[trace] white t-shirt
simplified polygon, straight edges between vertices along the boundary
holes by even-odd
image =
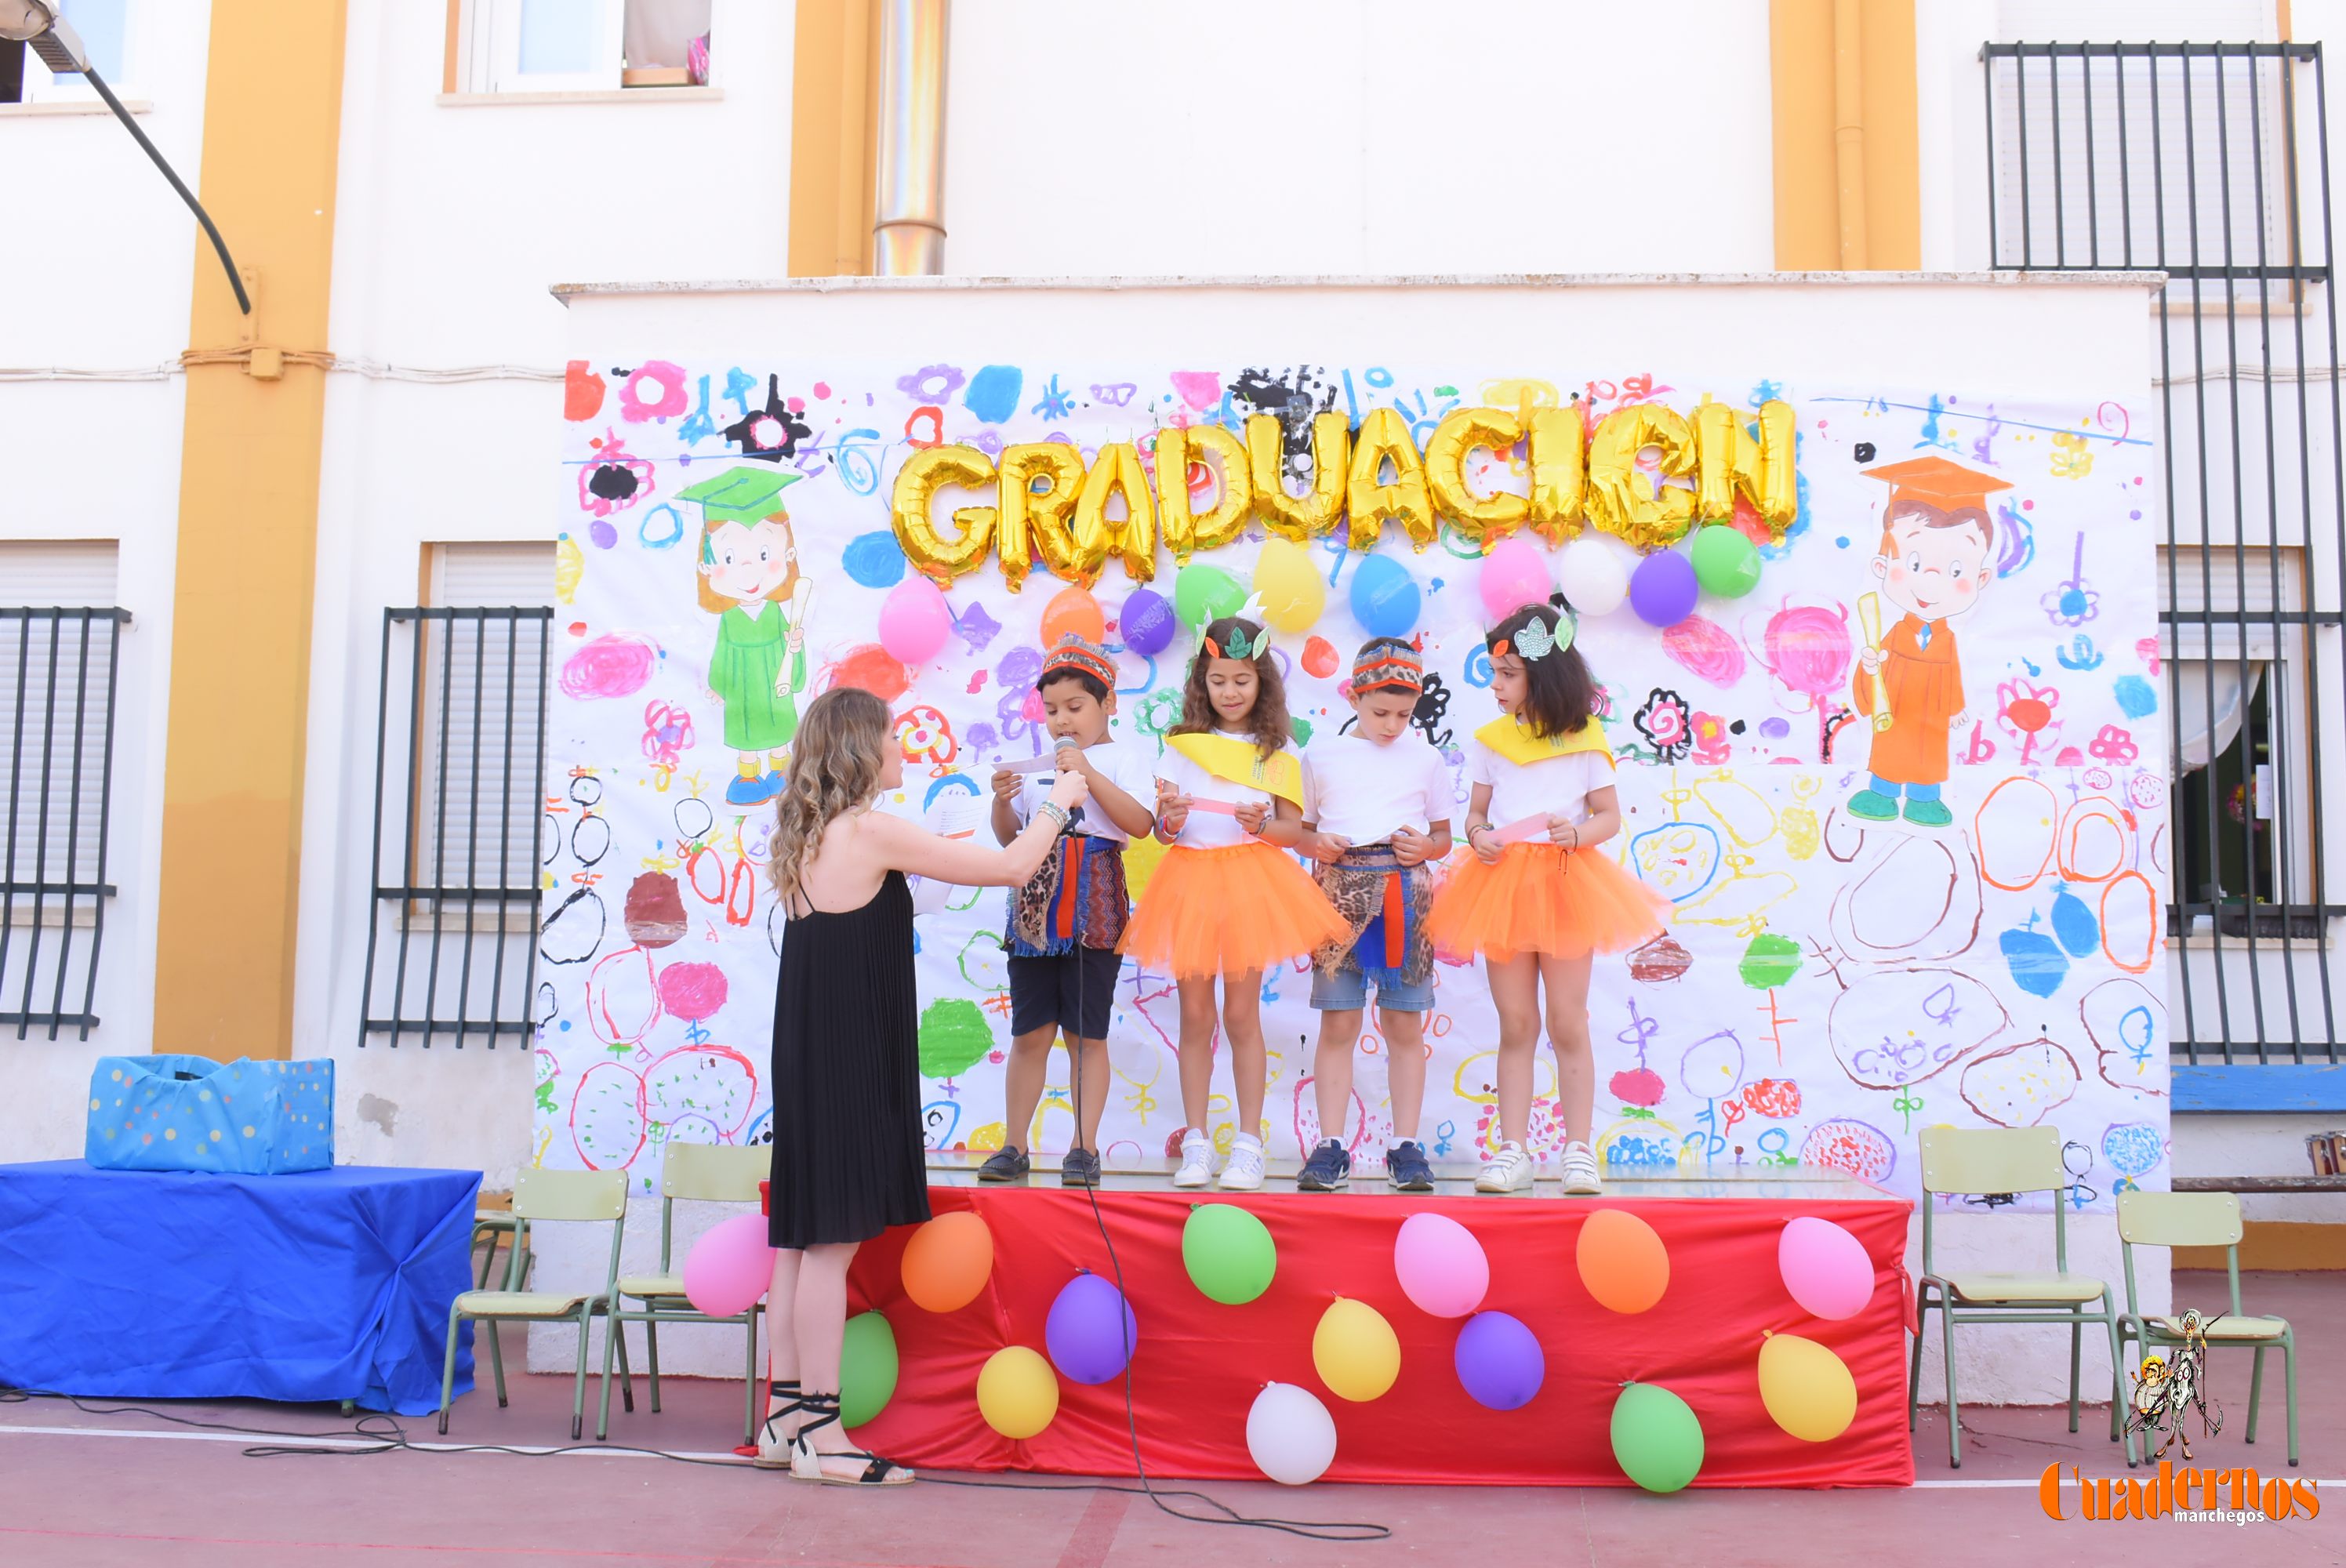
[[[1156,773],[1180,792],[1194,799],[1224,801],[1236,805],[1272,802],[1276,799],[1266,791],[1224,779],[1207,771],[1168,744],[1156,762]],[[1234,817],[1218,812],[1191,809],[1175,842],[1178,846],[1201,849],[1226,847],[1253,840]],[[1219,730],[1215,733],[1252,744],[1252,736]],[[1280,749],[1287,755],[1296,754],[1291,742]]]
[[[1133,798],[1145,809],[1154,812],[1156,793],[1152,766],[1140,748],[1127,742],[1106,742],[1085,750],[1094,769]],[[1047,799],[1057,777],[1056,770],[1025,775],[1013,810],[1022,826],[1031,821],[1041,803]],[[1096,803],[1086,801],[1072,824],[1073,832],[1127,843],[1130,837]]]
[[[1488,784],[1493,788],[1486,818],[1494,827],[1504,828],[1534,814],[1561,814],[1576,825],[1591,816],[1586,799],[1591,790],[1613,786],[1616,778],[1609,756],[1592,751],[1570,753],[1522,765],[1504,759],[1480,740],[1469,740],[1466,773],[1470,784]]]
[[[1403,825],[1425,833],[1432,822],[1453,816],[1453,789],[1448,768],[1440,753],[1414,728],[1385,744],[1354,733],[1316,738],[1304,754],[1304,818],[1323,832],[1339,835],[1358,846],[1383,842]]]

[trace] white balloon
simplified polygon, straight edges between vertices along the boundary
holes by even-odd
[[[1557,569],[1560,588],[1575,610],[1583,616],[1604,616],[1619,608],[1628,593],[1628,575],[1616,553],[1599,538],[1586,534],[1568,542],[1558,554]]]
[[[1323,1403],[1310,1391],[1293,1385],[1271,1381],[1256,1397],[1248,1418],[1246,1437],[1251,1457],[1266,1476],[1279,1483],[1301,1486],[1319,1479],[1335,1458],[1337,1435],[1332,1417]]]

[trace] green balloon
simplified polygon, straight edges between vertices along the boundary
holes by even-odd
[[[1185,1223],[1182,1240],[1183,1262],[1191,1280],[1203,1294],[1219,1302],[1236,1306],[1254,1300],[1267,1291],[1276,1272],[1276,1246],[1268,1229],[1254,1215],[1234,1205],[1218,1203],[1197,1206]]]
[[[899,1376],[899,1357],[894,1337],[888,1320],[876,1309],[850,1318],[845,1325],[841,1373],[842,1424],[852,1429],[876,1418],[893,1395]]]
[[[1680,1397],[1659,1386],[1632,1383],[1623,1389],[1611,1416],[1610,1437],[1613,1451],[1623,1471],[1638,1487],[1655,1493],[1673,1492],[1685,1487],[1699,1473],[1704,1455],[1704,1436],[1698,1418]]]
[[[1752,541],[1732,525],[1715,523],[1698,531],[1690,553],[1698,581],[1704,591],[1721,597],[1741,597],[1753,590],[1760,580],[1761,562]]]
[[[1739,963],[1739,973],[1746,986],[1764,990],[1782,985],[1798,973],[1802,964],[1802,951],[1797,940],[1773,932],[1762,932],[1752,940]]]
[[[1224,569],[1211,565],[1198,564],[1183,567],[1177,575],[1174,600],[1177,616],[1192,630],[1239,612],[1246,601],[1246,593],[1236,578]]]

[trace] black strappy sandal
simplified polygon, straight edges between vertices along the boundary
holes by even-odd
[[[794,1439],[790,1469],[793,1477],[832,1484],[875,1486],[905,1484],[914,1480],[913,1471],[890,1461],[861,1451],[818,1451],[808,1441],[809,1432],[841,1421],[840,1396],[835,1393],[809,1393],[803,1395],[799,1405],[805,1417]],[[860,1475],[833,1474],[823,1468],[825,1461],[868,1461]]]
[[[754,1467],[780,1470],[791,1470],[795,1439],[780,1439],[774,1424],[785,1417],[803,1412],[806,1408],[799,1382],[795,1380],[769,1381],[770,1397],[789,1401],[778,1409],[771,1410],[760,1429],[759,1453],[751,1461]],[[780,1457],[767,1458],[770,1438],[777,1440],[773,1445]]]

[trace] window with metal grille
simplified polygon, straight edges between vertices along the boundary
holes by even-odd
[[[2178,939],[2174,1045],[2188,1061],[2339,1061],[2342,1054],[2329,940],[2342,915],[2322,808],[2341,782],[2335,738],[2346,718],[2346,421],[2340,402],[2323,53],[2319,44],[2257,43],[1990,44],[1984,46],[1991,248],[1999,270],[2165,271],[2152,320],[2166,535],[2158,565],[2162,667],[2171,750],[2170,939]]]
[[[0,1025],[14,1024],[18,1040],[41,1028],[51,1040],[69,1027],[84,1040],[97,1024],[96,988],[107,901],[116,891],[107,879],[113,731],[120,633],[129,615],[114,606],[117,545],[108,542],[0,542],[0,576],[10,602],[0,606],[0,837],[5,837],[5,882],[0,882]]]
[[[525,1034],[535,970],[553,553],[550,544],[435,545],[426,565],[427,606],[385,610],[382,638],[369,942],[360,1037],[419,1038],[423,1044]]]

